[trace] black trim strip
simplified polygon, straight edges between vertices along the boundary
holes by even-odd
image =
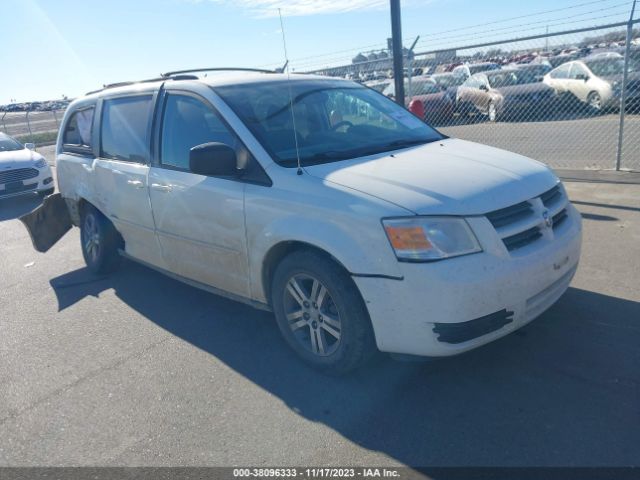
[[[514,312],[504,309],[469,321],[457,323],[434,323],[433,332],[439,335],[437,340],[444,343],[456,344],[465,342],[485,335],[501,328],[505,325],[513,321]]]
[[[405,277],[401,276],[396,276],[381,274],[366,274],[354,273],[350,273],[350,275],[354,277],[367,278],[379,278],[392,280],[403,281]]]

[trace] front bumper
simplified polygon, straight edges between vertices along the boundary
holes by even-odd
[[[398,280],[369,277],[353,277],[369,310],[378,348],[382,351],[425,356],[446,356],[461,353],[493,341],[521,327],[534,319],[556,302],[568,287],[577,269],[581,246],[581,215],[568,203],[567,210],[569,218],[554,232],[553,237],[527,247],[515,255],[498,249],[487,248],[481,253],[430,263],[399,263],[404,279]],[[478,335],[469,335],[468,328],[455,329],[454,325],[464,327],[463,321]],[[460,330],[467,330],[460,336]]]
[[[39,169],[38,176],[9,184],[0,183],[0,199],[8,198],[26,195],[31,195],[43,192],[48,191],[54,188],[54,183],[50,166]]]

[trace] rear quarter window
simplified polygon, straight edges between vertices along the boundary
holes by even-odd
[[[72,113],[64,127],[63,134],[63,145],[62,152],[91,155],[93,144],[92,137],[92,132],[95,108],[91,107],[82,109]]]

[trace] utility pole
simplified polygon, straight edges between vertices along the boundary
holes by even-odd
[[[390,0],[390,1],[392,35],[393,57],[394,78],[395,90],[395,101],[403,107],[405,106],[404,93],[403,61],[402,48],[401,15],[400,0]]]
[[[547,24],[546,29],[545,47],[545,52],[548,52],[549,46],[548,41],[549,43],[549,36],[548,38],[549,31],[549,27]]]

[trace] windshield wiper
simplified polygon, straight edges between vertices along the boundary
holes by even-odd
[[[343,159],[353,158],[358,155],[351,151],[326,151],[322,152],[319,152],[315,154],[307,156],[301,156],[300,161],[302,165],[316,164],[339,160],[345,160]],[[288,158],[280,160],[280,164],[293,166],[297,165],[297,158]]]

